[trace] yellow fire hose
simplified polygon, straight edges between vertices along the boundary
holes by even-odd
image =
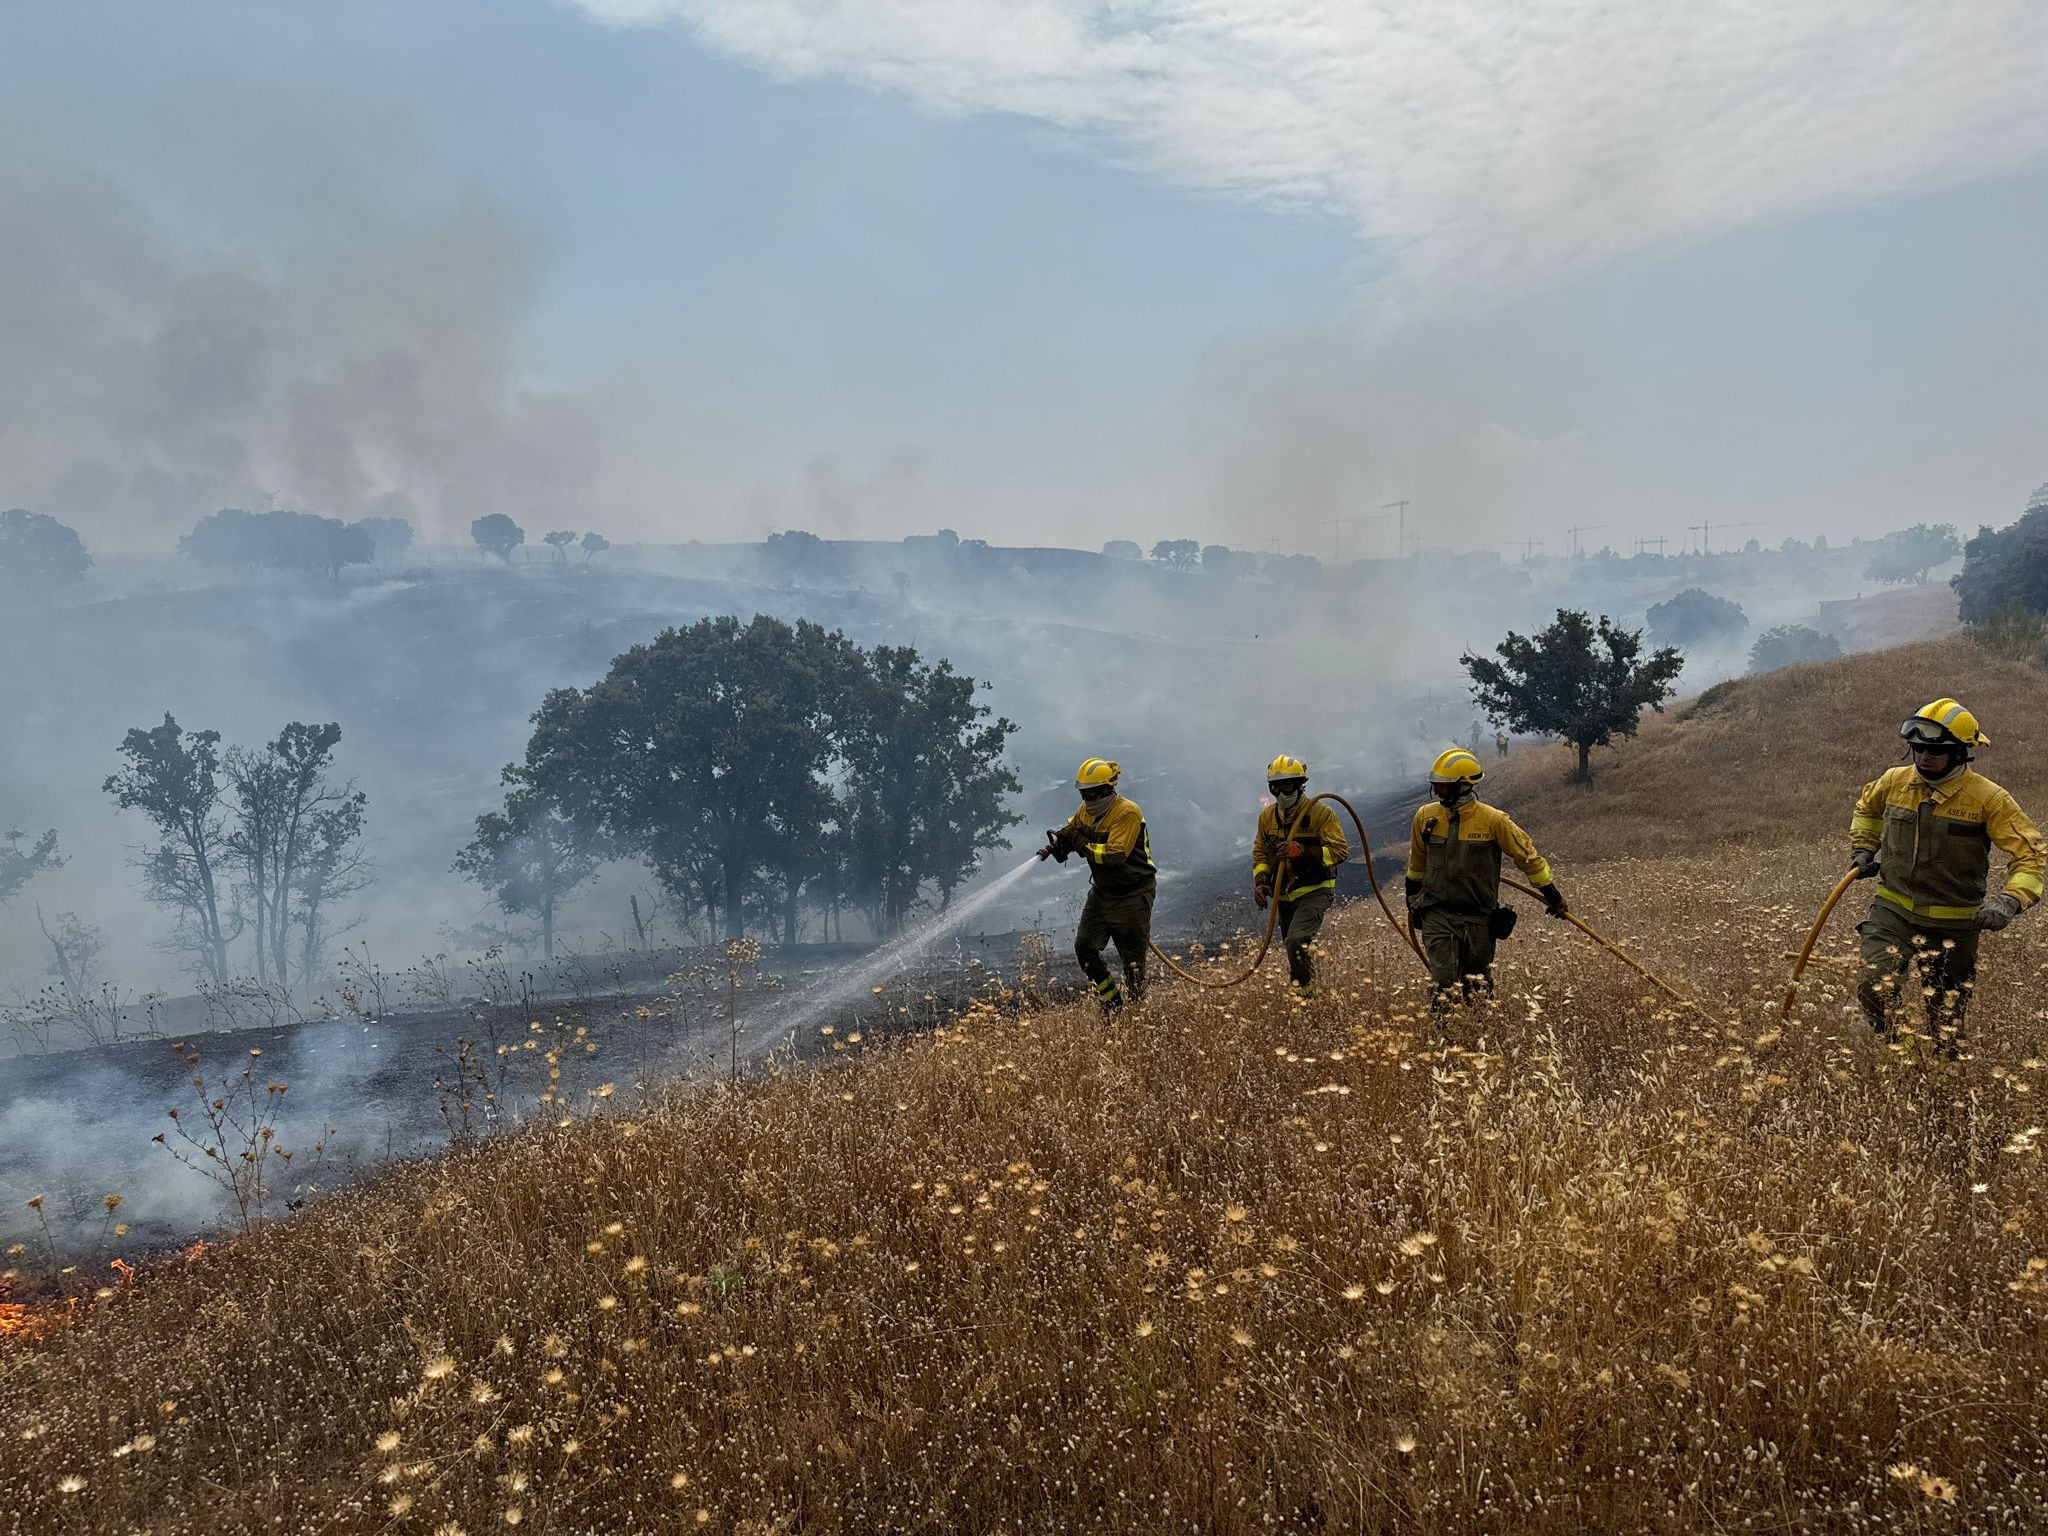
[[[1695,1000],[1685,995],[1649,970],[1574,914],[1568,911],[1563,914],[1566,920],[1672,999],[1705,1015],[1705,1010]],[[1511,879],[1503,878],[1501,885],[1541,901],[1542,897],[1536,890]]]
[[[1284,836],[1289,840],[1313,804],[1327,800],[1341,806],[1351,819],[1358,836],[1360,853],[1376,898],[1390,925],[1403,937],[1425,967],[1428,962],[1411,924],[1400,923],[1392,912],[1373,866],[1370,845],[1360,815],[1347,800],[1333,792],[1310,797],[1289,823]],[[1242,984],[1257,972],[1270,948],[1277,923],[1280,900],[1290,870],[1283,864],[1281,878],[1270,901],[1267,925],[1256,952],[1242,972],[1225,979],[1205,978],[1186,969],[1153,943],[1148,943],[1152,953],[1174,974],[1198,986],[1211,989],[1223,989]],[[1704,1015],[1705,1011],[1698,1003],[1653,973],[1573,913],[1565,912],[1565,919],[1673,1000]],[[1542,901],[1541,893],[1510,879],[1502,879],[1503,886]]]
[[[1256,973],[1269,950],[1276,928],[1282,894],[1292,871],[1284,862],[1280,869],[1281,879],[1269,901],[1268,921],[1257,951],[1242,973],[1226,979],[1206,978],[1187,970],[1148,939],[1150,950],[1168,969],[1181,978],[1203,988],[1221,989],[1239,985]],[[1373,867],[1370,845],[1362,820],[1355,808],[1340,795],[1325,792],[1306,799],[1284,831],[1283,840],[1290,840],[1314,804],[1323,801],[1333,801],[1348,813],[1357,833],[1360,853],[1376,898],[1389,923],[1404,935],[1420,960],[1426,960],[1413,934],[1396,922]]]
[[[1788,1019],[1801,977],[1816,944],[1834,909],[1848,889],[1861,876],[1861,869],[1851,867],[1838,881],[1823,904],[1796,959],[1790,980],[1780,1010],[1781,1020]]]

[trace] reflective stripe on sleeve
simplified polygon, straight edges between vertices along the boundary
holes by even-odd
[[[2007,882],[2006,890],[2020,897],[2024,905],[2030,905],[2043,897],[2043,882],[2040,876],[2028,871],[2013,871]]]
[[[1255,876],[1267,874],[1270,870],[1267,864],[1261,862],[1255,864],[1254,869]]]
[[[1851,823],[1851,832],[1852,838],[1864,837],[1881,838],[1884,824],[1881,818],[1854,816]]]
[[[1539,887],[1554,883],[1553,873],[1546,861],[1539,860],[1536,869],[1529,872],[1530,879]]]

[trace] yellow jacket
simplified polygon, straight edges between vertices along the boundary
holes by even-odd
[[[2011,856],[2004,890],[2025,909],[2042,898],[2048,843],[2007,791],[1970,768],[1941,784],[1931,784],[1908,764],[1890,769],[1861,790],[1851,822],[1851,847],[1879,853],[1879,898],[1926,922],[1972,924],[1988,888],[1990,849],[1994,845]]]
[[[1157,878],[1149,841],[1149,834],[1142,812],[1135,802],[1119,794],[1113,797],[1098,819],[1085,804],[1071,817],[1066,830],[1079,834],[1090,868],[1092,883],[1106,896],[1124,895],[1143,889]]]
[[[1482,915],[1497,906],[1501,855],[1510,856],[1535,886],[1552,884],[1553,873],[1528,835],[1504,812],[1472,798],[1453,808],[1434,800],[1418,808],[1413,819],[1407,878],[1422,885],[1418,911],[1434,905]]]
[[[1279,893],[1281,900],[1290,900],[1317,890],[1335,890],[1335,867],[1348,859],[1348,843],[1338,815],[1329,803],[1317,801],[1297,814],[1292,838],[1302,846],[1302,855],[1289,861],[1284,853],[1288,823],[1276,803],[1262,808],[1257,819],[1253,848],[1254,882],[1271,883],[1274,869],[1285,862],[1289,867],[1289,882]]]

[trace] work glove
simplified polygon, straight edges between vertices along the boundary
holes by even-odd
[[[1260,910],[1265,910],[1268,906],[1271,899],[1272,889],[1265,881],[1255,882],[1254,891],[1255,906]]]
[[[2017,898],[2005,893],[1988,898],[1980,908],[1976,917],[1976,925],[1979,930],[1996,931],[2004,929],[2020,912],[2021,906]]]
[[[1037,855],[1041,860],[1050,856],[1063,865],[1072,850],[1071,835],[1066,828],[1047,830],[1047,845],[1039,850]]]
[[[1858,848],[1851,855],[1850,866],[1855,872],[1858,879],[1874,877],[1880,872],[1875,850]]]
[[[1418,911],[1422,888],[1421,882],[1409,877],[1404,883],[1404,892],[1406,909],[1412,915]]]
[[[1290,840],[1285,847],[1285,856],[1291,860],[1302,858],[1304,849],[1299,841]]]
[[[1564,896],[1555,883],[1543,885],[1537,888],[1538,895],[1543,899],[1547,913],[1554,918],[1563,918],[1568,914],[1569,908]]]

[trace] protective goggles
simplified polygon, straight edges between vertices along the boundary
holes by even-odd
[[[1304,791],[1306,780],[1298,778],[1268,780],[1268,791],[1276,798],[1298,794]]]
[[[1963,744],[1944,727],[1935,722],[1917,716],[1908,719],[1901,725],[1900,735],[1915,751],[1960,751]]]
[[[1091,785],[1079,788],[1079,794],[1084,801],[1093,802],[1108,798],[1115,793],[1114,785]]]

